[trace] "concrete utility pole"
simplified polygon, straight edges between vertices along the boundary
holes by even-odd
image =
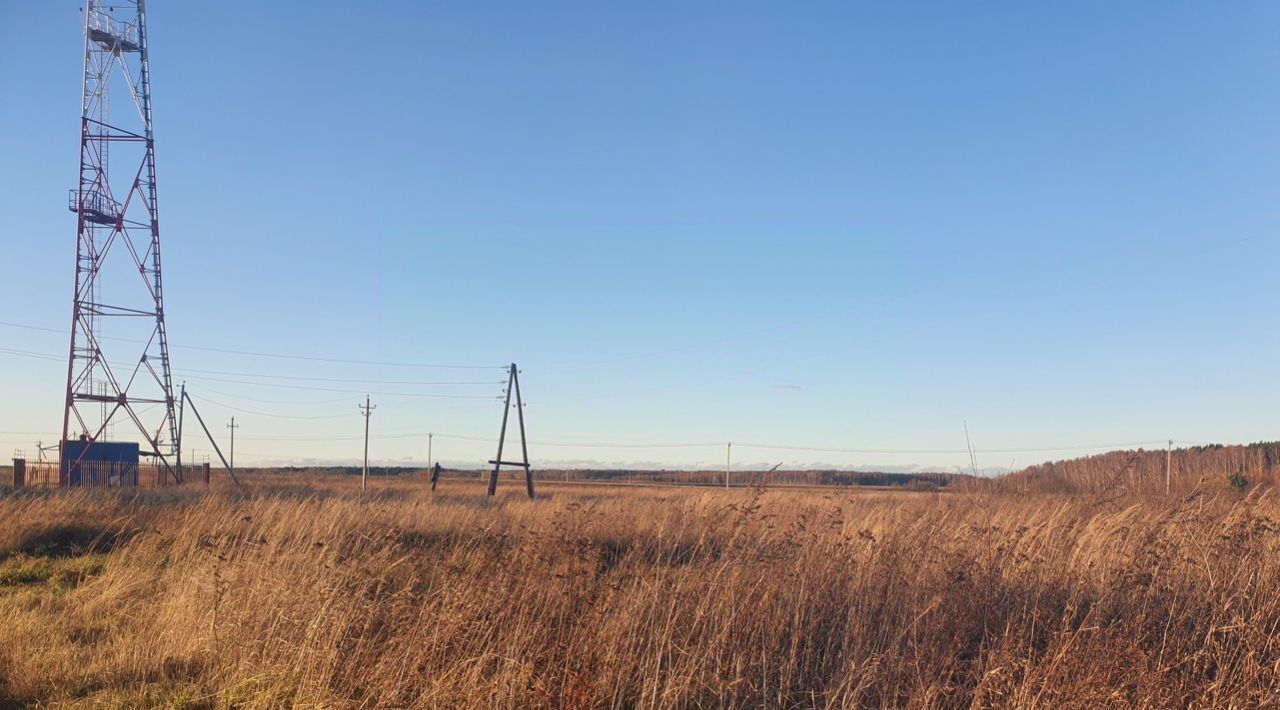
[[[731,456],[732,442],[727,443],[726,455],[725,484],[727,490],[730,486]]]
[[[229,468],[233,476],[235,468],[234,463],[234,448],[235,430],[240,427],[236,423],[233,415],[230,422],[226,427],[231,430],[230,457]]]
[[[432,458],[432,446],[433,434],[429,432],[428,437],[428,469],[432,468],[433,459]]]
[[[368,469],[368,450],[369,428],[369,421],[372,411],[377,407],[371,405],[369,396],[366,394],[366,401],[364,405],[358,405],[365,419],[364,460],[362,478],[362,491],[367,491]]]

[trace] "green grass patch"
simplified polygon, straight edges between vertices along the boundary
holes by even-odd
[[[65,557],[74,557],[94,552],[108,551],[116,541],[116,536],[109,535],[103,527],[78,523],[59,523],[34,527],[20,532],[8,553],[13,554],[52,558]]]
[[[41,585],[62,591],[73,589],[86,580],[101,573],[105,568],[105,558],[100,555],[88,555],[66,558],[31,557],[19,555],[0,562],[0,591],[7,589],[29,587]]]
[[[215,694],[195,684],[145,684],[141,687],[122,689],[105,689],[85,695],[70,695],[77,705],[107,708],[169,708],[185,710],[204,710],[218,707]]]

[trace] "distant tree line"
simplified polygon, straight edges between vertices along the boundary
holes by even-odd
[[[733,471],[730,482],[735,486],[764,485],[783,485],[864,486],[933,489],[946,487],[960,480],[972,479],[970,475],[940,472],[914,472],[910,473],[832,470]],[[535,480],[655,483],[718,486],[724,485],[724,472],[713,470],[643,470],[603,468],[563,469],[535,469]],[[360,476],[362,469],[358,466],[283,466],[250,470],[270,473]],[[370,477],[429,475],[425,468],[408,466],[370,466]],[[445,469],[441,473],[447,477],[487,477],[488,469]],[[517,468],[504,468],[501,472],[502,480],[523,478],[523,471]]]
[[[1038,464],[1002,477],[989,484],[1007,492],[1033,492],[1092,493],[1117,490],[1146,491],[1165,491],[1167,469],[1170,490],[1181,492],[1227,486],[1241,488],[1263,483],[1280,483],[1280,441],[1267,441],[1244,445],[1227,445],[1215,444],[1172,449],[1171,453],[1163,449],[1116,451],[1074,459]]]
[[[947,486],[957,479],[969,477],[948,473],[913,473],[867,472],[836,470],[779,470],[775,471],[733,471],[730,476],[732,485],[806,485],[938,488]],[[569,469],[565,470],[535,470],[536,477],[554,480],[616,481],[707,485],[723,485],[725,472],[712,470],[682,471],[675,470]]]

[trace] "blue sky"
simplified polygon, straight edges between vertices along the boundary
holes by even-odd
[[[1279,6],[1272,3],[632,3],[150,3],[149,14],[167,310],[174,365],[212,421],[238,416],[241,461],[354,460],[360,456],[358,390],[375,390],[373,459],[425,461],[425,432],[493,438],[502,410],[495,401],[409,397],[407,393],[497,394],[498,385],[391,385],[376,380],[497,381],[502,373],[320,362],[208,352],[190,346],[382,362],[521,366],[535,460],[720,466],[724,448],[564,447],[547,443],[747,442],[911,453],[734,450],[738,464],[951,467],[969,462],[963,451],[966,420],[982,466],[1020,465],[1079,452],[1007,450],[1164,440],[1234,442],[1276,438],[1280,197]],[[63,201],[76,173],[81,41],[77,3],[0,0],[0,212],[6,216],[0,322],[65,329],[70,304],[75,224]],[[59,429],[65,364],[0,353],[0,447],[29,449]],[[61,356],[65,334],[0,325],[0,347]],[[449,463],[481,463],[493,453],[486,442],[438,438],[435,453]]]

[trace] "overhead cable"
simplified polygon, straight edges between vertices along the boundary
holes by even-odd
[[[507,369],[502,365],[463,365],[362,360],[239,350],[233,349],[191,345],[176,343],[169,346],[175,348],[256,357],[349,364],[395,367],[435,369],[480,370]],[[4,321],[0,321],[1,326],[61,334],[66,335],[70,333],[66,330],[43,327]],[[149,342],[143,340],[127,338],[112,337],[108,339],[130,342]]]

